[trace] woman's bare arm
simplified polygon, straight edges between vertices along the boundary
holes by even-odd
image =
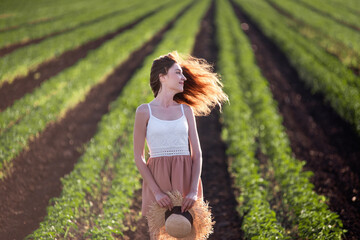
[[[154,195],[156,200],[160,206],[165,207],[172,208],[172,204],[170,198],[164,193],[162,191],[159,187],[154,179],[152,174],[146,164],[145,155],[145,148],[144,150],[146,131],[146,125],[149,118],[149,113],[146,105],[142,104],[137,108],[135,116],[134,129],[133,135],[134,157],[136,165],[143,179],[148,185]]]
[[[186,211],[192,207],[194,203],[197,198],[198,190],[198,186],[200,178],[202,166],[202,153],[199,139],[196,124],[195,117],[192,108],[189,106],[185,105],[185,115],[186,115],[189,127],[189,137],[191,149],[192,165],[191,181],[190,192],[184,200],[183,205],[183,210]]]

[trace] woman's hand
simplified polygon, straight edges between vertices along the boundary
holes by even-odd
[[[170,211],[173,207],[173,205],[171,200],[169,196],[166,194],[162,192],[159,192],[155,194],[155,198],[158,204],[162,207],[168,208]]]
[[[197,199],[197,192],[190,192],[183,200],[181,210],[183,212],[185,212],[192,208],[194,204]]]

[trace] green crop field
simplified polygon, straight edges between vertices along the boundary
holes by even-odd
[[[43,1],[5,0],[0,3],[0,239],[149,239],[146,221],[141,215],[141,185],[143,180],[134,162],[133,135],[135,112],[138,106],[154,99],[149,83],[150,71],[153,59],[172,51],[197,56],[210,62],[220,77],[230,101],[220,109],[213,109],[211,115],[197,118],[200,139],[214,139],[201,142],[203,153],[202,179],[204,190],[204,200],[209,201],[215,222],[214,232],[209,239],[360,239],[360,233],[360,47],[360,4],[356,1],[286,0],[133,0]]]

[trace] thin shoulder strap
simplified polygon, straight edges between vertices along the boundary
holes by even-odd
[[[181,104],[182,115],[183,114],[184,116],[183,104]]]
[[[151,110],[150,104],[148,102],[147,106],[148,105],[150,115],[152,115]]]

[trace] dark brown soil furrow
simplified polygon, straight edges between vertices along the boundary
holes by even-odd
[[[249,25],[249,29],[245,31],[253,47],[257,62],[263,74],[270,84],[270,89],[278,105],[279,111],[282,116],[284,125],[290,141],[292,150],[296,158],[307,162],[304,170],[310,170],[315,173],[311,180],[315,187],[315,191],[329,198],[329,206],[331,210],[339,214],[344,224],[344,228],[348,229],[347,239],[358,239],[360,235],[360,199],[360,185],[359,176],[360,164],[358,160],[360,156],[360,139],[349,123],[345,121],[329,106],[324,101],[324,97],[320,94],[312,94],[299,77],[297,72],[289,63],[288,59],[274,43],[264,35],[239,6],[232,2],[233,6],[240,21]]]
[[[120,28],[113,32],[105,35],[100,38],[91,41],[75,49],[67,51],[57,57],[42,63],[36,69],[32,70],[25,76],[16,78],[10,83],[5,82],[0,87],[0,112],[13,104],[15,100],[19,99],[27,93],[31,92],[36,88],[41,85],[41,83],[55,76],[67,68],[72,66],[81,59],[86,57],[90,51],[97,48],[108,41],[125,31],[132,28],[137,24],[154,14],[165,6],[162,7],[150,12],[128,25]]]
[[[149,41],[136,51],[102,83],[94,87],[87,96],[85,100],[67,112],[65,117],[57,122],[49,124],[42,133],[28,144],[29,150],[21,152],[19,156],[12,160],[13,164],[12,174],[4,179],[0,184],[0,224],[1,228],[0,235],[3,239],[22,239],[35,230],[46,215],[46,208],[51,198],[59,196],[62,187],[60,179],[72,171],[74,165],[83,152],[82,147],[93,137],[97,130],[97,125],[103,115],[109,111],[109,104],[118,97],[123,87],[130,78],[137,68],[141,67],[146,56],[150,54],[163,37],[164,33],[172,27],[174,23],[190,6],[185,8],[168,24]]]
[[[233,179],[229,176],[226,152],[226,146],[221,139],[221,125],[219,121],[219,113],[217,108],[211,112],[210,116],[197,118],[198,129],[203,155],[203,168],[202,177],[204,192],[204,200],[209,201],[209,205],[213,214],[215,223],[214,228],[214,233],[210,235],[209,239],[220,240],[228,240],[243,239],[243,233],[241,229],[242,223],[242,218],[240,218],[236,210],[238,204],[235,197],[235,193],[237,190],[233,188]]]
[[[37,44],[52,37],[53,37],[73,31],[83,27],[89,26],[89,25],[97,23],[106,19],[109,18],[113,17],[127,11],[131,11],[132,8],[138,7],[139,3],[138,5],[129,7],[129,8],[118,10],[104,15],[90,21],[81,23],[81,24],[75,26],[70,28],[63,29],[59,31],[48,34],[38,38],[30,39],[26,41],[22,41],[15,43],[12,44],[0,49],[0,57],[2,57],[18,49],[19,48],[34,44]]]
[[[203,156],[203,164],[202,179],[204,191],[204,200],[209,202],[215,222],[214,229],[214,233],[210,235],[210,239],[222,240],[243,239],[243,233],[241,229],[242,220],[237,213],[236,208],[238,204],[234,195],[235,191],[232,187],[232,180],[229,174],[226,153],[226,146],[221,137],[221,124],[219,120],[220,114],[217,107],[209,116],[203,117],[197,117],[198,130]],[[218,51],[215,40],[216,36],[215,31],[215,6],[213,2],[201,25],[201,29],[198,34],[193,52],[194,56],[203,58],[211,63],[216,64]]]

